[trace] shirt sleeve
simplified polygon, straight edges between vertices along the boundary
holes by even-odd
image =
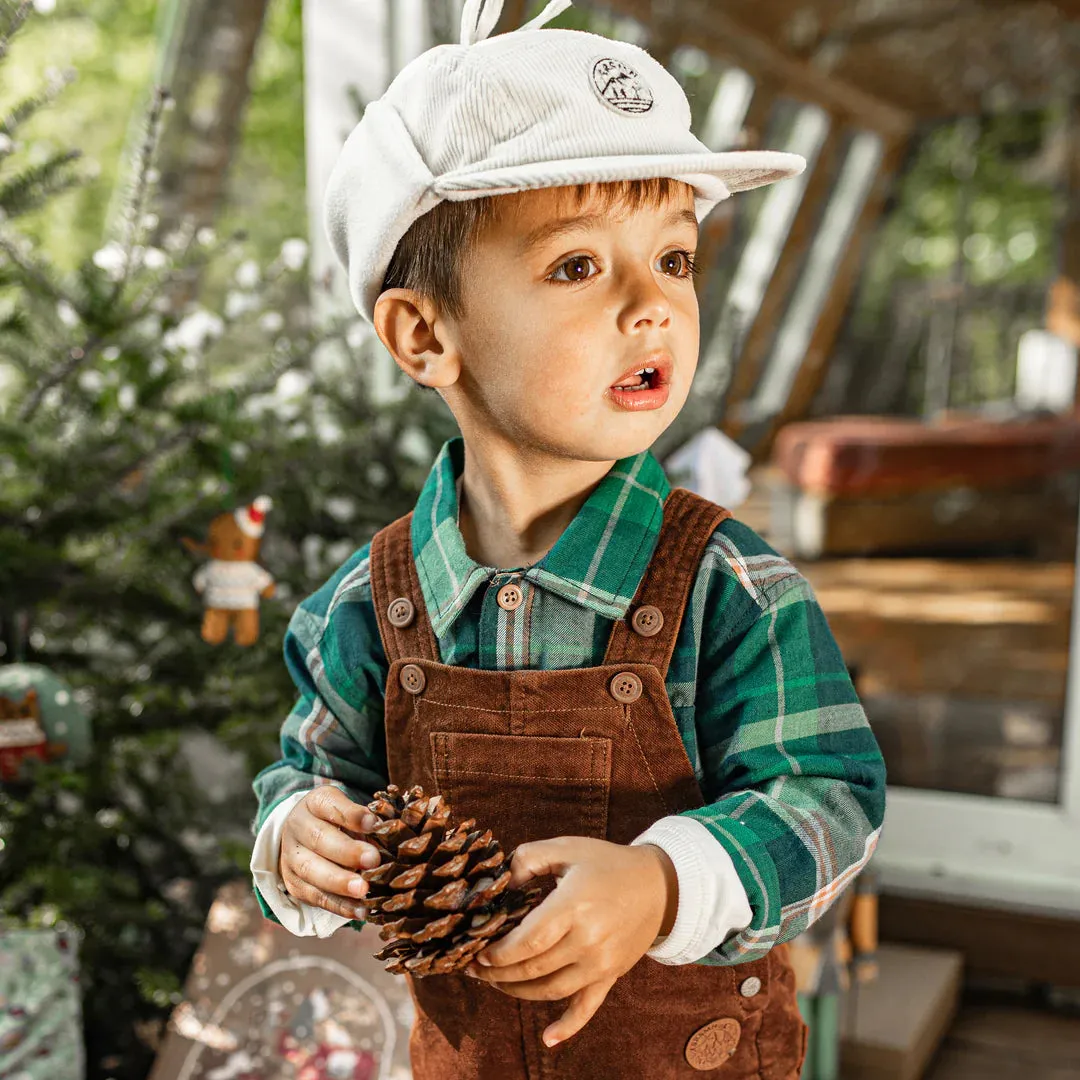
[[[729,520],[711,538],[702,567],[709,576],[704,598],[694,713],[699,774],[706,805],[678,815],[701,823],[725,850],[745,889],[751,921],[715,946],[701,963],[734,964],[762,958],[773,946],[796,937],[822,915],[871,858],[879,838],[885,808],[885,764],[828,623],[807,580],[748,527]]]
[[[355,801],[365,803],[388,784],[383,706],[387,666],[371,597],[368,545],[346,562],[323,587],[300,604],[289,623],[284,642],[284,661],[298,691],[297,701],[280,729],[280,758],[259,772],[252,784],[259,803],[251,831],[258,836],[276,806],[297,793],[305,793],[322,784],[333,784]],[[253,884],[264,916],[283,923],[260,890],[260,878],[253,869]],[[363,926],[362,920],[355,920],[350,925]],[[265,863],[265,843],[260,848]]]
[[[258,895],[272,913],[274,920],[297,936],[327,937],[352,920],[327,909],[300,901],[288,894],[278,870],[282,827],[286,818],[296,804],[304,798],[306,792],[299,791],[279,802],[270,813],[259,830],[253,848],[250,866]]]
[[[673,815],[661,819],[632,841],[630,845],[651,844],[664,850],[675,867],[679,892],[676,919],[668,935],[658,937],[645,954],[664,965],[679,965],[694,962],[708,954],[735,930],[744,929],[749,925],[752,915],[747,896],[732,860],[723,847],[699,820]]]

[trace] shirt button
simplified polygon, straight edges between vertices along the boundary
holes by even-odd
[[[410,625],[415,617],[415,608],[411,600],[406,597],[399,597],[391,602],[388,609],[388,617],[391,624],[399,628],[404,628]]]
[[[422,692],[426,684],[426,677],[422,668],[414,664],[406,664],[401,669],[399,675],[399,681],[402,687],[409,693],[416,695]]]
[[[744,980],[740,986],[740,993],[743,997],[748,998],[756,996],[760,992],[762,985],[761,980],[755,976],[751,976]]]
[[[664,622],[663,614],[657,607],[650,605],[645,605],[635,610],[631,621],[633,629],[642,637],[652,637],[662,629]]]
[[[640,678],[632,672],[621,672],[613,677],[609,685],[609,689],[614,699],[622,703],[630,703],[637,700],[641,696],[642,690],[642,684]]]
[[[523,593],[520,587],[515,584],[511,583],[500,587],[497,594],[497,601],[500,607],[506,610],[514,610],[519,607],[523,600]]]

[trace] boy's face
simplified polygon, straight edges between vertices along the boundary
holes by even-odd
[[[443,321],[447,359],[457,365],[457,378],[440,387],[466,438],[477,437],[560,458],[595,461],[614,460],[646,449],[670,425],[686,401],[697,363],[699,343],[698,305],[690,271],[698,236],[692,189],[679,183],[668,201],[635,209],[608,206],[591,195],[578,205],[570,189],[547,189],[499,197],[498,220],[483,232],[460,266],[463,315]],[[648,390],[615,390],[616,384],[640,383],[633,371],[653,367]]]

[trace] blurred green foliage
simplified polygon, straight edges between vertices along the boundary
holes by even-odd
[[[949,121],[927,131],[899,185],[896,212],[890,216],[880,236],[875,255],[884,290],[891,276],[927,279],[949,275],[958,256],[963,255],[966,276],[972,285],[1045,281],[1053,269],[1055,227],[1060,217],[1063,196],[1041,178],[1025,174],[1024,164],[1046,141],[1048,131],[1060,119],[1058,106]]]
[[[66,199],[56,201],[23,223],[24,230],[61,269],[72,269],[103,242],[110,208],[119,208],[114,193],[124,169],[124,155],[135,147],[144,110],[150,99],[158,63],[158,25],[165,7],[156,0],[58,0],[53,13],[33,15],[20,37],[18,47],[5,65],[0,97],[7,103],[36,89],[47,69],[74,69],[78,78],[56,107],[39,113],[24,130],[30,162],[52,150],[77,146],[85,153],[82,171],[89,181]],[[220,219],[221,232],[242,228],[248,233],[253,254],[263,262],[272,260],[285,236],[306,236],[301,0],[272,0],[252,73],[252,92],[245,115],[242,141],[230,172],[230,192],[242,192],[242,198],[232,198]]]
[[[929,341],[935,320],[956,318],[951,344],[950,405],[972,407],[1012,395],[1019,334],[1043,323],[1046,288],[1056,271],[1066,194],[1053,151],[1064,121],[1062,103],[947,120],[920,132],[894,189],[891,204],[871,242],[852,311],[839,345],[839,366],[850,370],[851,384],[842,410],[919,412],[925,405]],[[880,393],[882,378],[896,385],[893,393]]]

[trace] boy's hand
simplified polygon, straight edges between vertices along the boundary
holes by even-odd
[[[669,932],[674,922],[678,896],[677,876],[671,860],[660,848],[651,845],[625,846],[595,839],[569,836],[520,845],[513,856],[511,886],[516,887],[534,877],[550,872],[560,879],[556,889],[504,938],[486,948],[466,972],[491,983],[509,995],[530,1000],[572,999],[564,1015],[544,1032],[544,1041],[549,1047],[577,1033],[600,1007],[614,982],[637,963],[661,933]]]
[[[358,870],[377,866],[381,859],[374,845],[356,839],[357,834],[367,833],[377,825],[377,819],[366,807],[353,801],[337,788],[327,785],[315,789],[297,803],[286,819],[283,827],[278,871],[289,893],[296,900],[321,907],[350,919],[365,918],[366,910],[355,901],[367,894],[368,883],[358,876]]]

